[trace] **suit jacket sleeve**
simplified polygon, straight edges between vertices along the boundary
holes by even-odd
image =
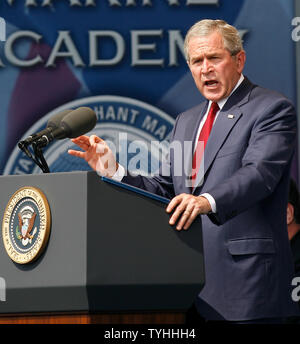
[[[214,197],[217,207],[217,214],[209,214],[209,218],[216,224],[220,225],[264,199],[271,195],[283,174],[289,167],[293,154],[296,141],[297,126],[295,110],[288,100],[282,98],[274,101],[266,108],[262,109],[261,114],[257,119],[252,129],[247,148],[241,162],[241,167],[230,177],[217,185],[206,191]]]
[[[170,151],[168,155],[163,161],[160,167],[159,172],[152,177],[151,178],[140,175],[136,175],[127,170],[125,175],[121,181],[125,183],[148,191],[155,194],[162,196],[171,200],[175,195],[174,187],[173,183],[171,167]],[[177,118],[170,136],[170,141],[172,142],[177,125],[179,119]]]

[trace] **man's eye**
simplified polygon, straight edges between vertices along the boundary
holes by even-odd
[[[199,64],[203,62],[203,60],[201,59],[196,59],[195,61],[194,59],[194,64]]]

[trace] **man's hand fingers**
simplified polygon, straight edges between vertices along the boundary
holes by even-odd
[[[196,218],[200,214],[206,214],[211,211],[211,207],[208,201],[205,197],[201,196],[199,197],[188,194],[182,194],[173,198],[169,204],[166,210],[169,214],[172,211],[174,211],[169,221],[169,225],[173,225],[177,222],[176,230],[188,229],[192,223]]]
[[[80,136],[72,139],[70,140],[76,144],[79,143],[84,143],[89,144],[89,137],[85,135],[82,135]]]
[[[182,199],[179,205],[178,204],[175,210],[170,219],[169,223],[172,225],[174,225],[177,221],[178,219],[185,210],[186,206],[183,202],[183,200]],[[187,216],[187,212],[184,216],[186,217]]]
[[[166,209],[166,212],[170,213],[181,201],[183,196],[179,195],[175,197],[171,200]]]
[[[100,157],[101,157],[108,153],[109,151],[109,150],[107,146],[104,142],[98,142],[100,143],[95,143],[94,146],[96,153],[100,155]]]
[[[68,150],[68,153],[73,156],[81,158],[85,158],[85,153],[80,151],[74,150],[70,150],[72,149]]]
[[[182,214],[178,223],[176,227],[177,230],[181,230],[183,227],[185,230],[185,225],[186,223],[189,219],[192,213],[192,211],[190,211],[187,207]]]
[[[194,209],[186,221],[183,227],[184,230],[187,230],[196,218],[200,213],[197,209]]]
[[[89,140],[90,145],[92,145],[103,142],[104,144],[105,142],[105,141],[97,136],[95,135],[91,135],[89,139]]]
[[[90,146],[89,137],[85,136],[81,136],[74,139],[71,139],[71,141],[82,149],[86,151],[90,148]]]

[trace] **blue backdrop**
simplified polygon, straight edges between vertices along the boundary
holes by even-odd
[[[243,33],[244,45],[247,55],[246,67],[244,73],[253,82],[283,93],[296,104],[295,42],[291,39],[292,21],[294,14],[294,0],[219,0],[217,5],[205,5],[203,0],[192,6],[188,0],[122,0],[64,0],[8,1],[0,2],[0,14],[7,22],[7,41],[0,43],[0,173],[6,174],[39,172],[16,147],[17,142],[23,137],[44,127],[49,117],[58,110],[83,105],[91,106],[97,110],[98,120],[96,133],[114,141],[118,131],[128,131],[130,143],[139,137],[149,143],[153,139],[166,140],[177,114],[186,109],[199,103],[202,99],[193,82],[181,50],[183,38],[188,28],[195,22],[204,18],[221,18],[234,25]],[[59,171],[88,168],[75,161],[65,153],[70,143],[60,143],[60,146],[50,146],[45,154],[52,171]],[[297,177],[297,162],[295,158],[292,174]],[[121,116],[120,111],[127,112],[127,118]]]

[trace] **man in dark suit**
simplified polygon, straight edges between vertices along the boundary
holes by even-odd
[[[202,20],[190,28],[185,40],[185,48],[188,65],[199,90],[207,100],[199,105],[179,115],[174,126],[170,147],[175,142],[182,145],[192,140],[192,151],[170,149],[168,160],[163,163],[159,174],[151,178],[129,174],[115,160],[111,151],[103,140],[95,136],[83,136],[73,140],[84,152],[70,150],[70,154],[83,158],[99,173],[172,199],[166,210],[170,215],[170,225],[176,225],[177,230],[187,229],[197,216],[202,217],[206,283],[197,300],[198,311],[205,319],[244,322],[264,322],[270,319],[280,319],[296,313],[297,308],[290,296],[293,273],[292,260],[286,227],[286,208],[290,167],[296,140],[296,114],[291,102],[278,93],[254,85],[242,74],[246,57],[237,30],[222,20]],[[183,173],[178,173],[178,161],[181,161]]]

